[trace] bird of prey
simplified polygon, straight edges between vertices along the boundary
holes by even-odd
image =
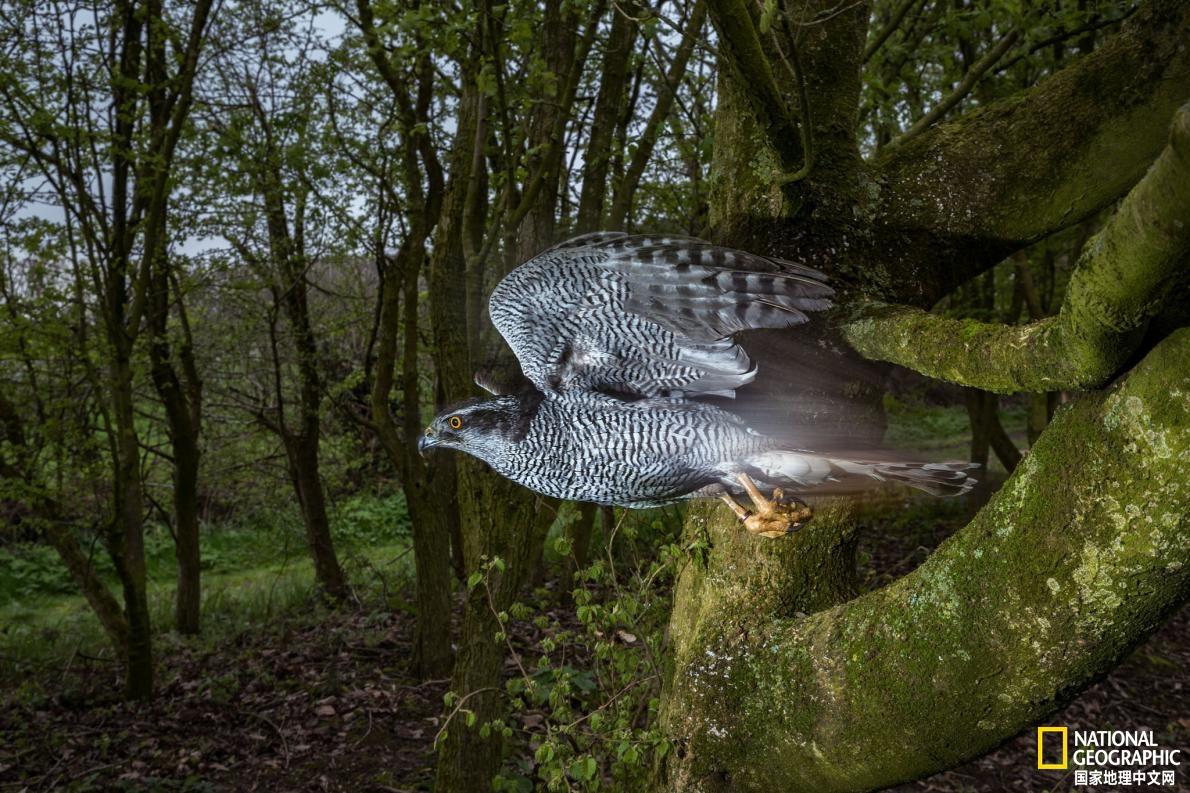
[[[784,493],[805,494],[830,483],[856,478],[897,481],[941,496],[966,492],[973,485],[966,463],[915,463],[846,459],[795,447],[754,431],[738,416],[706,399],[730,396],[757,377],[757,368],[735,338],[740,331],[791,327],[807,322],[807,314],[830,308],[833,293],[823,273],[800,264],[719,247],[693,238],[600,232],[562,242],[514,269],[496,287],[489,298],[490,319],[514,352],[524,376],[521,386],[509,391],[480,376],[475,379],[493,395],[442,411],[425,431],[418,448],[448,447],[474,455],[502,475],[540,493],[557,498],[643,509],[692,498],[722,498],[752,532],[771,537],[789,533],[811,517],[809,507]],[[735,500],[746,492],[754,506],[750,511]]]

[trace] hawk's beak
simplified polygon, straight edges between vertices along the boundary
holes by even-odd
[[[437,437],[431,432],[433,431],[428,428],[418,441],[418,449],[419,453],[423,458],[427,456],[427,451],[437,445],[438,441]]]

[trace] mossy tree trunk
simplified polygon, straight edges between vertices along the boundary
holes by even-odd
[[[1087,265],[1093,274],[1111,262],[1143,304],[1126,306],[1135,369],[1113,389],[1085,395],[1057,416],[991,503],[915,572],[880,590],[856,597],[853,522],[844,504],[820,504],[814,521],[790,539],[769,542],[745,535],[725,507],[707,504],[691,510],[685,530],[709,542],[706,556],[691,559],[678,579],[671,625],[672,652],[660,722],[675,746],[657,768],[658,788],[685,791],[864,791],[927,775],[987,751],[1056,708],[1112,666],[1190,595],[1189,491],[1183,479],[1190,441],[1185,393],[1190,386],[1190,331],[1144,334],[1181,243],[1160,210],[1180,200],[1178,154],[1167,148],[1109,233],[1111,261]],[[912,316],[1012,251],[1099,211],[1133,187],[1165,144],[1173,112],[1190,94],[1189,8],[1174,2],[1148,3],[1105,46],[1031,90],[926,130],[864,162],[854,134],[867,4],[837,12],[796,34],[810,118],[800,108],[793,79],[766,93],[765,49],[749,7],[734,0],[712,0],[709,11],[720,33],[722,58],[711,205],[714,234],[723,241],[804,261],[829,272],[840,291],[834,328],[817,331],[826,347],[844,351],[839,325],[854,339],[850,306],[874,300],[899,303]],[[868,440],[880,432],[877,381],[859,365],[835,365],[812,399],[857,403]],[[983,389],[990,385],[947,376],[969,353],[949,326],[904,348],[938,350],[934,375]],[[891,338],[898,327],[867,318],[865,339]],[[810,20],[836,3],[795,3],[794,18]],[[791,51],[790,28],[774,25],[779,40]],[[800,396],[789,404],[787,421],[797,423]],[[1042,391],[1076,387],[1047,379]],[[817,425],[825,436],[853,428]],[[798,392],[778,382],[773,394]]]

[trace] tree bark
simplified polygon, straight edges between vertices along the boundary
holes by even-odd
[[[378,438],[400,476],[411,519],[416,573],[416,617],[413,666],[416,674],[423,679],[448,676],[454,663],[451,642],[452,605],[451,600],[452,545],[461,546],[453,461],[443,455],[427,461],[415,453],[423,403],[419,379],[419,278],[426,260],[425,247],[442,212],[444,187],[442,166],[428,131],[436,75],[428,50],[417,56],[411,70],[418,80],[414,87],[401,75],[380,40],[370,0],[356,0],[359,17],[371,59],[394,95],[406,143],[401,154],[410,228],[398,252],[383,268],[378,325],[379,343],[370,398],[372,419]],[[390,398],[395,379],[399,340],[402,417],[398,424],[390,409]],[[462,576],[460,546],[458,574]]]
[[[270,425],[281,437],[286,453],[290,477],[299,503],[317,581],[327,595],[334,600],[345,599],[349,591],[333,545],[320,470],[321,412],[322,387],[317,344],[308,301],[307,263],[301,231],[303,205],[293,207],[293,232],[284,195],[280,159],[282,155],[269,144],[263,154],[265,160],[256,174],[257,188],[264,205],[275,304],[283,311],[288,323],[298,371],[298,387],[296,427],[289,426],[285,414],[280,381],[277,382],[277,415]],[[272,352],[276,357],[280,352],[275,344]]]
[[[320,473],[319,450],[319,435],[303,432],[284,438],[291,480],[300,506],[308,546],[314,565],[316,579],[326,594],[334,600],[344,600],[348,594],[346,582],[339,564],[331,535],[324,491]]]
[[[174,499],[175,523],[174,527],[177,570],[175,608],[175,629],[182,634],[197,635],[201,629],[201,562],[198,482],[200,458],[196,427],[193,435],[174,442],[172,446],[174,459]]]
[[[127,621],[120,606],[69,529],[59,523],[52,514],[46,516],[44,533],[96,615],[118,659],[127,664],[129,630]]]
[[[591,128],[584,157],[583,176],[575,232],[580,234],[599,229],[603,221],[609,162],[611,157],[613,136],[622,111],[628,87],[627,77],[637,25],[633,17],[637,11],[635,3],[630,2],[613,10],[609,34],[606,41],[599,81],[599,90],[592,118]]]
[[[504,564],[503,572],[491,574],[485,586],[472,589],[466,601],[450,691],[466,701],[479,726],[501,714],[501,678],[506,647],[494,637],[501,629],[497,615],[512,603],[531,572],[531,562],[555,513],[553,507],[529,491],[497,475],[471,456],[460,455],[455,461],[464,565],[468,575],[481,569],[485,560],[500,558]],[[476,133],[486,106],[465,67],[456,131],[449,164],[449,178],[430,261],[430,314],[437,371],[441,379],[443,399],[450,403],[473,395],[475,363],[483,356],[477,334],[466,333],[479,322],[463,288],[469,270],[464,239],[475,228],[467,198],[477,193],[472,181],[483,177],[474,170]],[[498,733],[484,739],[460,717],[450,721],[438,750],[436,791],[467,793],[488,788],[500,765],[502,741]],[[551,240],[561,137],[559,128],[542,139],[550,144],[530,173],[535,186],[521,198],[519,251],[535,253]],[[574,42],[555,41],[561,31],[544,31],[546,50],[562,61],[560,48],[575,54]],[[558,111],[568,115],[577,75],[567,74],[566,100]],[[581,68],[581,59],[571,59],[571,68]],[[465,243],[476,248],[474,238]],[[552,125],[558,121],[548,113]]]
[[[184,329],[184,341],[177,351],[184,374],[180,376],[174,362],[174,352],[168,329],[168,319],[171,302],[169,264],[163,243],[151,265],[152,308],[148,313],[149,344],[152,382],[165,410],[172,454],[173,481],[174,531],[177,571],[175,603],[175,629],[182,634],[198,634],[200,630],[201,596],[201,572],[198,482],[201,453],[199,443],[201,423],[201,384],[194,361],[188,325]]]
[[[449,674],[453,660],[450,629],[451,617],[450,520],[458,513],[450,507],[451,493],[434,461],[422,461],[414,452],[421,431],[420,390],[418,384],[418,276],[424,253],[424,237],[412,234],[385,272],[379,330],[379,342],[371,402],[372,416],[380,441],[401,476],[412,525],[417,610],[414,640],[413,670],[422,679],[439,678]],[[389,410],[389,397],[393,384],[399,321],[403,322],[404,346],[402,354],[403,421],[399,427]],[[400,296],[403,290],[404,313],[400,313]]]
[[[107,547],[123,591],[125,618],[128,624],[125,685],[125,694],[128,699],[145,701],[152,697],[154,678],[151,638],[152,633],[147,597],[143,525],[143,488],[140,476],[140,447],[135,427],[130,350],[120,327],[114,359],[109,368],[109,384],[116,421],[117,435],[115,446],[117,453],[113,467],[113,518],[107,532]]]

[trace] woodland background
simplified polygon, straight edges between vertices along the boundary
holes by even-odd
[[[720,46],[705,1],[575,0],[361,0],[340,5],[269,0],[121,0],[115,3],[29,1],[0,4],[0,740],[0,786],[5,789],[262,790],[467,789],[466,774],[478,774],[503,790],[641,788],[673,745],[658,724],[673,579],[706,549],[683,533],[681,509],[634,513],[510,496],[504,525],[519,539],[523,582],[474,538],[493,528],[459,523],[453,458],[418,458],[415,439],[446,395],[468,389],[473,365],[499,344],[479,309],[495,281],[519,262],[569,235],[599,229],[708,235]],[[939,122],[1029,87],[1092,53],[1138,9],[1102,0],[877,0],[870,4],[858,137],[865,156],[900,146]],[[904,494],[862,508],[859,578],[867,591],[909,572],[971,515],[1018,464],[1069,393],[1003,397],[890,369],[884,398],[888,444],[933,459],[968,457],[989,471],[969,500],[931,501]],[[1161,742],[1184,746],[1190,730],[1190,647],[1185,611],[1054,723],[1155,729]],[[1014,254],[946,296],[936,312],[1014,325],[1056,314],[1075,261],[1104,219],[1096,215]],[[985,758],[906,790],[994,790],[1037,782],[1029,735]],[[847,0],[795,13],[773,0],[753,8],[760,29],[810,30],[858,7]],[[490,636],[481,652],[459,638]],[[496,751],[467,751],[468,735]]]

